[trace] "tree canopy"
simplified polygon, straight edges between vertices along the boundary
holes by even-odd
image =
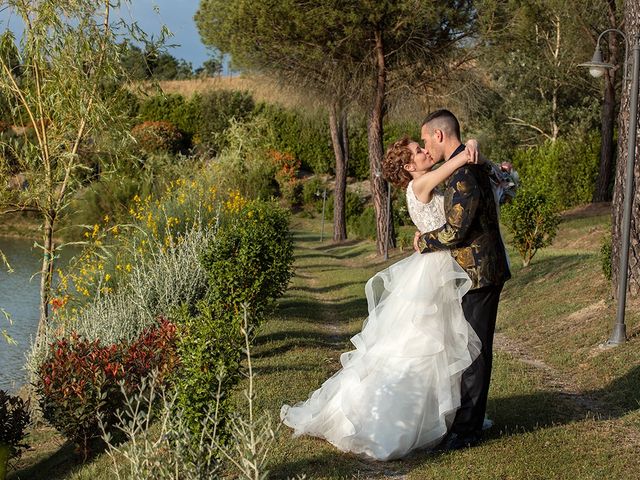
[[[231,54],[234,65],[240,68],[257,71],[279,78],[287,84],[324,100],[337,112],[347,104],[358,105],[368,118],[369,146],[373,194],[378,227],[378,248],[381,252],[384,234],[389,222],[385,212],[386,187],[379,174],[382,157],[383,119],[388,110],[388,91],[406,88],[425,88],[436,83],[446,81],[450,73],[470,61],[469,51],[460,49],[474,32],[475,11],[470,0],[426,1],[355,1],[308,1],[290,0],[275,2],[268,0],[202,0],[195,19],[204,43]]]

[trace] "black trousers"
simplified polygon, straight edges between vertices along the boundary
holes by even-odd
[[[461,406],[458,410],[450,431],[463,435],[481,433],[486,409],[492,365],[493,341],[499,299],[503,284],[469,291],[462,299],[462,306],[466,319],[477,334],[482,344],[481,351],[479,355],[462,376],[461,383]]]

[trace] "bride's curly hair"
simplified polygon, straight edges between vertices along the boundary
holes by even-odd
[[[382,164],[382,171],[384,178],[397,187],[405,189],[412,178],[409,172],[403,167],[412,162],[413,154],[408,147],[411,140],[407,135],[392,144],[386,151]]]

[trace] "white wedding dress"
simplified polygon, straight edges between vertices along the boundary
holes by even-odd
[[[471,285],[469,277],[453,259],[447,250],[425,254],[416,253],[378,273],[367,282],[365,289],[370,313],[361,332],[350,339],[356,349],[340,355],[342,369],[330,378],[304,402],[292,406],[284,405],[281,411],[282,422],[294,429],[294,437],[305,434],[324,438],[341,450],[365,454],[378,460],[389,460],[401,457],[414,449],[435,446],[446,433],[460,403],[460,376],[480,352],[480,341],[464,317],[460,301]],[[407,202],[410,215],[418,229],[423,232],[438,228],[445,223],[443,196],[435,195],[427,205],[415,198],[411,182],[407,188]]]

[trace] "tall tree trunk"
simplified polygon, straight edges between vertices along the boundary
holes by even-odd
[[[627,159],[630,113],[631,82],[626,78],[623,82],[621,107],[619,118],[618,160],[616,166],[615,183],[613,199],[612,228],[612,284],[614,295],[616,295],[619,278],[627,272],[619,272],[619,264],[622,245],[622,223],[624,207],[624,194],[626,181],[635,181],[635,189],[632,200],[628,279],[628,290],[630,294],[636,296],[640,291],[640,187],[640,165],[638,161],[640,146],[640,136],[636,131],[636,146],[633,158]],[[631,47],[638,44],[640,35],[640,4],[635,0],[626,0],[624,4],[624,22],[626,29],[626,34]],[[628,161],[635,161],[633,178],[624,178]],[[630,72],[634,69],[631,61],[628,67]]]
[[[374,99],[368,120],[368,146],[370,166],[370,176],[372,193],[376,219],[376,245],[378,254],[383,255],[385,248],[385,242],[388,237],[389,218],[387,210],[387,190],[386,183],[382,176],[383,142],[383,121],[386,110],[386,70],[384,54],[384,45],[381,29],[374,32],[375,38],[375,56],[377,72]]]
[[[611,201],[611,196],[610,187],[613,174],[614,140],[615,115],[616,99],[616,71],[612,72],[605,68],[605,86],[601,122],[601,145],[599,171],[593,196],[593,202]],[[609,63],[616,65],[619,61],[618,54],[618,34],[615,32],[609,32],[608,37]],[[616,0],[608,0],[609,18],[609,28],[617,28],[618,24],[616,12]]]
[[[613,172],[612,169],[613,164],[614,146],[615,104],[615,72],[605,71],[605,87],[601,123],[601,145],[599,171],[593,196],[593,202],[601,202],[611,200],[610,186]]]
[[[45,340],[44,336],[49,318],[49,305],[51,297],[51,288],[53,275],[54,261],[54,244],[53,240],[55,220],[55,212],[49,211],[45,217],[44,221],[43,242],[43,257],[40,284],[40,315],[36,340],[36,344]]]
[[[330,130],[335,158],[335,177],[334,200],[334,227],[333,240],[337,242],[347,240],[345,206],[348,157],[348,145],[347,116],[346,111],[341,102],[337,101],[332,104],[329,117]]]

